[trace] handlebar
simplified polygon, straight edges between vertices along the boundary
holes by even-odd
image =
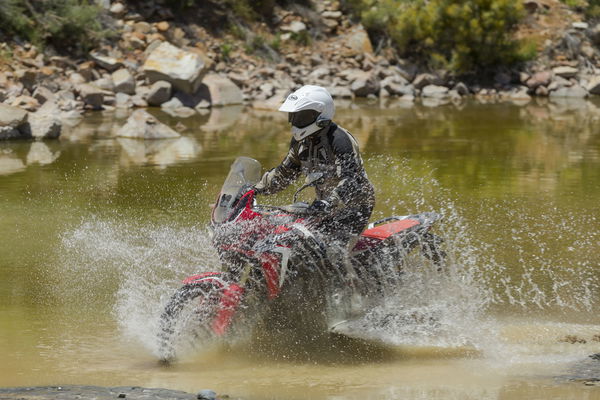
[[[304,202],[297,202],[292,204],[283,206],[259,205],[256,207],[269,210],[280,211],[301,216],[307,216],[318,215],[313,212],[309,211],[309,204]]]

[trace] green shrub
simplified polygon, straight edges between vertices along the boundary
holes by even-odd
[[[0,0],[0,31],[9,37],[17,35],[38,45],[43,46],[50,43],[59,50],[80,51],[86,51],[107,35],[100,21],[101,10],[95,3],[82,0],[39,0],[35,1],[23,0]]]
[[[414,56],[427,60],[432,67],[444,67],[456,72],[463,72],[492,67],[501,64],[509,64],[519,60],[519,43],[512,39],[512,31],[524,14],[521,1],[511,0],[348,0],[346,5],[359,13],[360,18],[367,29],[376,36],[389,37],[403,56]]]
[[[221,54],[224,60],[228,60],[230,59],[230,55],[234,48],[234,46],[229,42],[225,42],[220,45]]]
[[[309,33],[308,31],[304,30],[305,31],[297,32],[292,32],[291,35],[291,39],[295,41],[297,43],[304,46],[309,46],[312,42],[312,38]]]
[[[281,39],[280,34],[276,34],[269,44],[272,49],[278,52],[280,51],[281,47]]]

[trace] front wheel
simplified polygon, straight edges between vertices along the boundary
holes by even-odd
[[[229,323],[235,307],[239,301],[231,291],[232,285],[226,285],[220,280],[207,279],[188,283],[178,289],[170,299],[161,315],[158,339],[159,343],[159,356],[161,361],[167,363],[175,359],[177,353],[211,343],[224,333],[223,319],[229,319],[224,322]],[[226,301],[227,297],[232,297],[233,301]]]

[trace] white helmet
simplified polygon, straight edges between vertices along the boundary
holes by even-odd
[[[334,115],[335,110],[332,95],[324,88],[319,86],[309,85],[305,85],[288,96],[278,111],[289,112],[288,120],[292,125],[292,134],[296,140],[301,140],[318,131],[330,123]]]

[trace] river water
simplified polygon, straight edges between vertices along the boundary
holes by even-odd
[[[156,110],[156,117],[182,131],[182,139],[147,142],[113,137],[127,115],[94,113],[66,131],[59,142],[0,144],[0,386],[71,384],[151,386],[194,391],[205,388],[250,399],[600,399],[600,387],[591,384],[600,377],[600,362],[587,357],[600,351],[600,104],[591,102],[444,105],[437,107],[368,103],[339,105],[336,120],[358,137],[368,173],[376,188],[377,204],[373,218],[433,210],[445,215],[437,231],[445,237],[449,271],[441,275],[425,268],[409,270],[405,285],[368,312],[363,321],[364,335],[381,341],[367,343],[334,337],[315,339],[297,332],[258,333],[251,339],[189,353],[170,367],[158,365],[154,333],[161,307],[185,276],[218,267],[207,231],[210,207],[233,159],[240,154],[256,158],[267,168],[276,165],[286,152],[290,137],[285,114],[231,107],[218,109],[204,115],[178,121]],[[282,204],[294,193],[289,190],[265,201]],[[435,317],[435,325],[427,318],[405,318],[415,314]]]

